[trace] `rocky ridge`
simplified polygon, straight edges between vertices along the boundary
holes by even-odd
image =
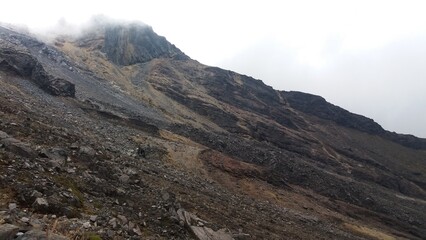
[[[422,239],[425,235],[425,153],[422,139],[387,132],[371,119],[350,113],[316,96],[300,93],[277,91],[255,79],[229,71],[203,65],[191,59],[146,26],[115,24],[100,27],[97,31],[75,38],[60,37],[50,45],[9,29],[0,28],[0,166],[0,233],[23,239],[34,234],[55,236],[59,239],[210,239]]]

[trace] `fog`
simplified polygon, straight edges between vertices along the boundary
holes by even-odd
[[[422,66],[426,61],[426,4],[422,1],[383,1],[379,0],[337,1],[331,0],[317,1],[311,0],[289,1],[197,1],[193,0],[173,1],[133,1],[129,0],[113,1],[27,1],[18,0],[3,2],[0,21],[28,26],[32,32],[42,33],[47,39],[58,34],[78,35],[83,30],[91,25],[86,23],[95,15],[104,15],[125,21],[140,21],[152,26],[157,33],[164,36],[188,55],[205,64],[218,66],[258,78],[277,89],[303,91],[323,96],[327,100],[348,110],[372,118],[388,130],[426,137],[426,97],[426,68]]]

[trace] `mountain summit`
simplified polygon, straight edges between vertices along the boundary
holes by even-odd
[[[77,37],[60,36],[50,43],[42,42],[31,36],[5,28],[0,28],[0,188],[0,236],[11,239],[20,231],[23,237],[31,237],[53,232],[57,239],[262,239],[424,239],[426,235],[426,139],[386,131],[372,119],[350,112],[328,102],[322,97],[300,92],[278,91],[256,79],[230,71],[201,64],[191,59],[163,37],[157,35],[150,26],[112,22],[94,27]]]
[[[132,24],[128,25],[112,25],[106,26],[102,51],[106,53],[109,59],[113,62],[117,64],[126,66],[138,63],[144,63],[157,58],[177,58],[186,59],[187,57],[181,51],[171,44],[163,37],[157,35],[151,27],[138,25],[139,24]]]

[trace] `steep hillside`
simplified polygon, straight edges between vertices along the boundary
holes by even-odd
[[[426,140],[386,131],[373,120],[347,111],[329,103],[321,97],[299,92],[278,91],[253,78],[230,71],[204,65],[192,59],[146,25],[113,23],[100,25],[77,37],[61,36],[49,45],[30,36],[0,27],[0,221],[0,233],[10,226],[16,227],[8,232],[13,235],[18,231],[30,236],[34,232],[50,232],[70,238],[141,239],[424,239],[426,235]]]

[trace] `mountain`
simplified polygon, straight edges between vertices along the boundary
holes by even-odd
[[[204,65],[192,59],[148,26],[136,23],[102,23],[87,29],[79,36],[58,36],[54,41],[44,42],[31,35],[0,27],[0,209],[0,239],[6,239],[20,231],[22,238],[49,233],[55,239],[348,239],[426,239],[426,139],[387,131],[371,119],[350,112],[328,102],[322,97],[300,92],[278,91],[256,79],[230,71]]]

